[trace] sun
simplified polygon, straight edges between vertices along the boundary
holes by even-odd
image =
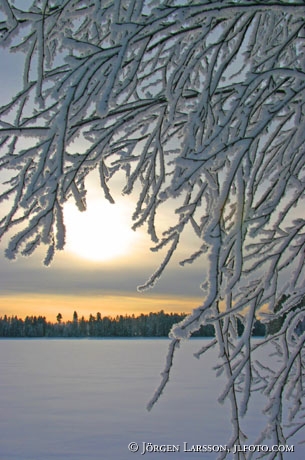
[[[119,202],[112,204],[103,200],[92,200],[88,202],[87,210],[83,212],[79,211],[74,204],[70,203],[66,204],[64,213],[66,229],[66,249],[71,252],[80,257],[92,261],[109,261],[127,255],[132,252],[137,234],[131,229],[128,214],[128,208],[125,203]]]

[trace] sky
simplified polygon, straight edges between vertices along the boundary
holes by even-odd
[[[99,312],[104,316],[122,314],[138,314],[163,310],[167,312],[188,312],[202,304],[202,292],[199,286],[204,281],[206,265],[204,260],[191,266],[181,267],[178,261],[190,255],[197,247],[194,234],[189,232],[182,243],[182,248],[174,258],[155,287],[147,292],[138,292],[137,287],[145,282],[158,267],[166,253],[166,249],[159,253],[151,252],[152,244],[143,226],[135,232],[131,228],[131,217],[135,204],[135,196],[122,197],[120,191],[123,187],[120,178],[116,178],[113,187],[116,202],[113,206],[106,201],[100,188],[96,174],[92,173],[88,179],[88,212],[80,213],[72,202],[65,207],[66,241],[65,249],[57,253],[50,267],[45,267],[42,263],[47,249],[42,247],[30,257],[19,257],[13,261],[6,260],[5,251],[10,238],[6,236],[0,243],[0,317],[6,314],[22,317],[29,315],[42,315],[54,322],[59,311],[65,320],[71,320],[75,309],[80,317]],[[1,58],[0,87],[0,105],[6,104],[21,86],[21,58],[19,54],[10,54],[4,50],[0,50]],[[168,226],[169,207],[162,210],[158,222],[163,230]],[[5,203],[1,207],[1,215],[6,212]]]
[[[56,253],[54,260],[48,268],[43,265],[46,248],[40,247],[37,252],[28,257],[19,256],[13,261],[7,260],[4,254],[9,238],[5,237],[0,245],[1,254],[0,263],[0,315],[15,315],[23,317],[27,315],[42,315],[53,321],[60,312],[66,320],[72,319],[73,311],[77,311],[79,316],[88,317],[90,313],[100,312],[103,316],[121,314],[138,314],[152,311],[156,312],[162,309],[167,312],[189,312],[202,303],[200,284],[204,279],[205,270],[202,266],[202,261],[193,265],[182,267],[178,263],[193,249],[194,243],[192,234],[187,235],[181,247],[154,288],[144,292],[138,292],[137,287],[145,282],[158,267],[166,252],[154,253],[149,249],[153,246],[143,227],[136,231],[131,230],[132,203],[120,198],[112,205],[106,202],[93,177],[88,186],[88,211],[80,213],[72,203],[68,203],[65,214],[66,226],[66,245],[64,250]],[[166,225],[166,219],[164,215],[162,224]]]
[[[179,263],[193,247],[192,234],[185,238],[182,248],[169,265],[164,274],[154,288],[144,292],[138,292],[137,287],[145,282],[158,267],[166,252],[154,253],[149,250],[153,245],[145,232],[145,228],[135,231],[131,230],[131,219],[132,205],[121,200],[112,205],[108,204],[93,180],[88,185],[88,211],[81,213],[69,202],[66,209],[66,248],[56,253],[54,260],[48,268],[43,265],[46,248],[40,247],[37,252],[28,257],[19,256],[13,261],[7,260],[4,254],[9,238],[5,237],[1,243],[0,274],[0,316],[16,314],[22,317],[29,315],[44,315],[52,321],[60,311],[66,320],[71,319],[75,309],[80,316],[88,317],[90,313],[100,312],[103,316],[121,314],[138,314],[152,311],[156,312],[162,309],[168,312],[188,312],[202,303],[200,285],[204,278],[205,272],[200,263],[187,267],[181,267]]]

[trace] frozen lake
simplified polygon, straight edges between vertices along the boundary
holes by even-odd
[[[1,409],[0,426],[0,460],[123,460],[138,459],[163,460],[171,458],[179,460],[216,459],[217,453],[185,452],[185,442],[188,450],[193,444],[225,445],[231,434],[230,424],[226,405],[222,406],[217,403],[217,397],[222,387],[222,379],[217,379],[212,368],[216,357],[214,350],[205,357],[197,361],[192,354],[200,348],[204,339],[192,340],[183,344],[177,353],[171,379],[162,397],[151,412],[147,412],[146,406],[159,382],[169,341],[165,339],[112,339],[106,340],[48,339],[3,339],[0,343],[0,405]],[[250,437],[246,443],[253,443],[263,425],[261,410],[262,403],[257,396],[250,406],[250,413],[242,426]],[[180,451],[146,453],[142,456],[143,442],[158,445],[181,446]],[[285,454],[285,458],[304,459],[305,448],[297,445],[295,454]],[[128,444],[132,442],[138,443],[139,451],[135,453],[128,451]]]

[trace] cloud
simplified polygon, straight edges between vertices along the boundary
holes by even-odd
[[[70,265],[57,263],[47,268],[40,264],[34,263],[29,259],[12,262],[2,259],[0,265],[0,292],[5,293],[29,293],[73,295],[78,294],[100,295],[104,292],[116,292],[119,296],[120,292],[137,293],[137,286],[145,282],[156,268],[151,265],[147,266],[125,265],[121,266],[96,264]],[[150,293],[169,295],[193,295],[197,296],[201,293],[199,286],[202,281],[202,271],[191,267],[183,268],[179,266],[172,266],[163,275],[153,289],[148,291],[146,295]]]

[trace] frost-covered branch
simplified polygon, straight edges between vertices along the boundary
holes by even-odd
[[[274,381],[274,397],[278,402],[291,382],[297,382],[293,418],[299,413],[303,396],[303,361],[300,326],[305,294],[304,251],[305,239],[303,214],[305,183],[304,127],[305,103],[305,4],[299,1],[252,1],[128,0],[103,2],[99,0],[78,1],[34,0],[18,7],[10,0],[1,0],[1,46],[24,56],[23,87],[0,108],[0,171],[5,178],[0,200],[10,207],[0,219],[0,235],[11,234],[7,257],[30,254],[42,243],[48,248],[45,263],[50,263],[55,251],[64,247],[65,235],[63,204],[72,197],[80,210],[86,209],[85,179],[92,170],[98,170],[105,197],[112,202],[111,179],[120,171],[125,173],[126,181],[122,186],[122,193],[139,195],[133,216],[135,229],[145,224],[157,251],[167,250],[164,260],[142,289],[152,287],[168,264],[179,246],[186,229],[192,228],[199,247],[180,263],[191,263],[207,253],[209,265],[206,278],[202,279],[203,303],[171,331],[173,341],[160,388],[152,404],[156,401],[168,379],[175,345],[208,322],[215,325],[220,355],[218,370],[227,376],[223,396],[231,401],[234,432],[233,441],[242,438],[241,417],[246,411],[253,388],[265,389]],[[264,318],[267,313],[269,325],[282,318],[284,327],[273,332],[277,349],[291,365],[289,371],[268,369],[253,359],[255,351],[251,336],[256,318]],[[277,401],[276,414],[271,415],[271,426],[280,441],[285,438],[280,405]],[[167,229],[158,229],[159,215],[170,202],[176,211]],[[239,338],[237,320],[243,323],[243,332]],[[243,392],[242,402],[236,397],[238,390]],[[264,346],[272,344],[267,337]],[[302,305],[296,314],[296,304]]]

